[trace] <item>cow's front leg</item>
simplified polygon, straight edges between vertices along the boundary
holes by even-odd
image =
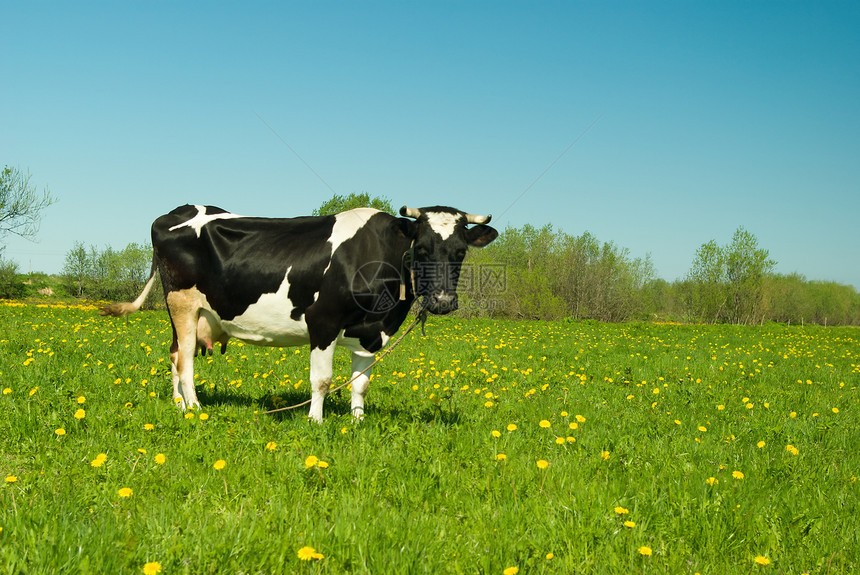
[[[309,418],[321,424],[323,417],[323,405],[325,397],[329,390],[332,380],[333,369],[332,365],[335,347],[334,343],[330,343],[326,348],[312,348],[310,354],[310,380],[312,391],[311,403],[309,413]]]
[[[364,414],[365,398],[369,385],[370,373],[370,367],[374,361],[374,354],[369,352],[361,351],[354,351],[352,356],[351,411],[352,415],[357,419],[363,419]]]

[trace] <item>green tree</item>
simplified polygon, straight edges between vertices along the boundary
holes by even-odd
[[[30,183],[31,175],[20,170],[6,166],[0,174],[0,238],[10,233],[29,239],[34,238],[38,231],[43,211],[56,201],[47,188],[41,192],[37,192],[34,185]]]
[[[364,207],[369,207],[378,209],[385,212],[393,214],[395,213],[388,199],[383,197],[375,197],[371,198],[368,193],[364,192],[359,194],[352,193],[347,196],[335,194],[318,208],[313,211],[313,215],[331,215],[355,208]]]

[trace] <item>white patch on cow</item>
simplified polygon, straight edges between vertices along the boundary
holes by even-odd
[[[277,292],[264,294],[242,314],[229,321],[221,320],[221,327],[230,336],[256,345],[285,346],[303,345],[309,342],[307,325],[303,316],[298,320],[292,319],[290,315],[294,308],[288,296],[290,285],[288,279],[291,267],[287,271]]]
[[[369,220],[374,215],[380,211],[372,208],[356,208],[335,215],[335,223],[328,241],[331,245],[331,254],[333,255],[340,245],[354,236]],[[323,273],[327,273],[331,265],[331,258]]]
[[[236,214],[228,213],[206,214],[206,210],[205,206],[199,205],[195,205],[198,212],[193,218],[181,224],[171,227],[168,231],[173,231],[185,227],[190,227],[195,230],[196,235],[199,238],[201,234],[202,227],[213,220],[241,218],[242,216]]]
[[[380,211],[372,208],[356,208],[335,215],[335,223],[330,237],[328,241],[332,246],[332,253],[334,253],[341,244],[355,235],[369,220],[374,215]]]
[[[430,212],[426,214],[428,222],[432,230],[440,235],[443,241],[454,233],[456,225],[463,216],[459,214],[453,214],[445,212]]]

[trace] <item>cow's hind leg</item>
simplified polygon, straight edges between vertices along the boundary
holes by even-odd
[[[374,361],[374,354],[369,352],[359,351],[354,351],[352,354],[351,413],[357,419],[363,419],[364,414],[365,398],[369,385],[370,375],[370,367]]]
[[[171,354],[174,394],[174,399],[181,409],[198,407],[199,403],[194,386],[194,372],[193,361],[196,353],[198,316],[200,308],[194,293],[186,291],[175,291],[168,294],[166,299],[174,330],[174,339],[171,349]]]
[[[322,422],[323,414],[323,405],[325,397],[330,387],[332,380],[333,369],[332,365],[335,347],[333,342],[323,349],[317,348],[312,348],[310,354],[310,380],[312,391],[311,403],[309,413],[309,418],[317,422]]]

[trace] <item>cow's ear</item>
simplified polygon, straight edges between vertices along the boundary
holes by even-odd
[[[472,227],[466,230],[466,239],[468,244],[473,247],[484,247],[497,238],[498,234],[497,230],[490,226],[480,224]]]
[[[417,228],[417,223],[411,219],[405,218],[395,218],[392,223],[393,226],[396,232],[403,237],[409,239],[415,239]]]

